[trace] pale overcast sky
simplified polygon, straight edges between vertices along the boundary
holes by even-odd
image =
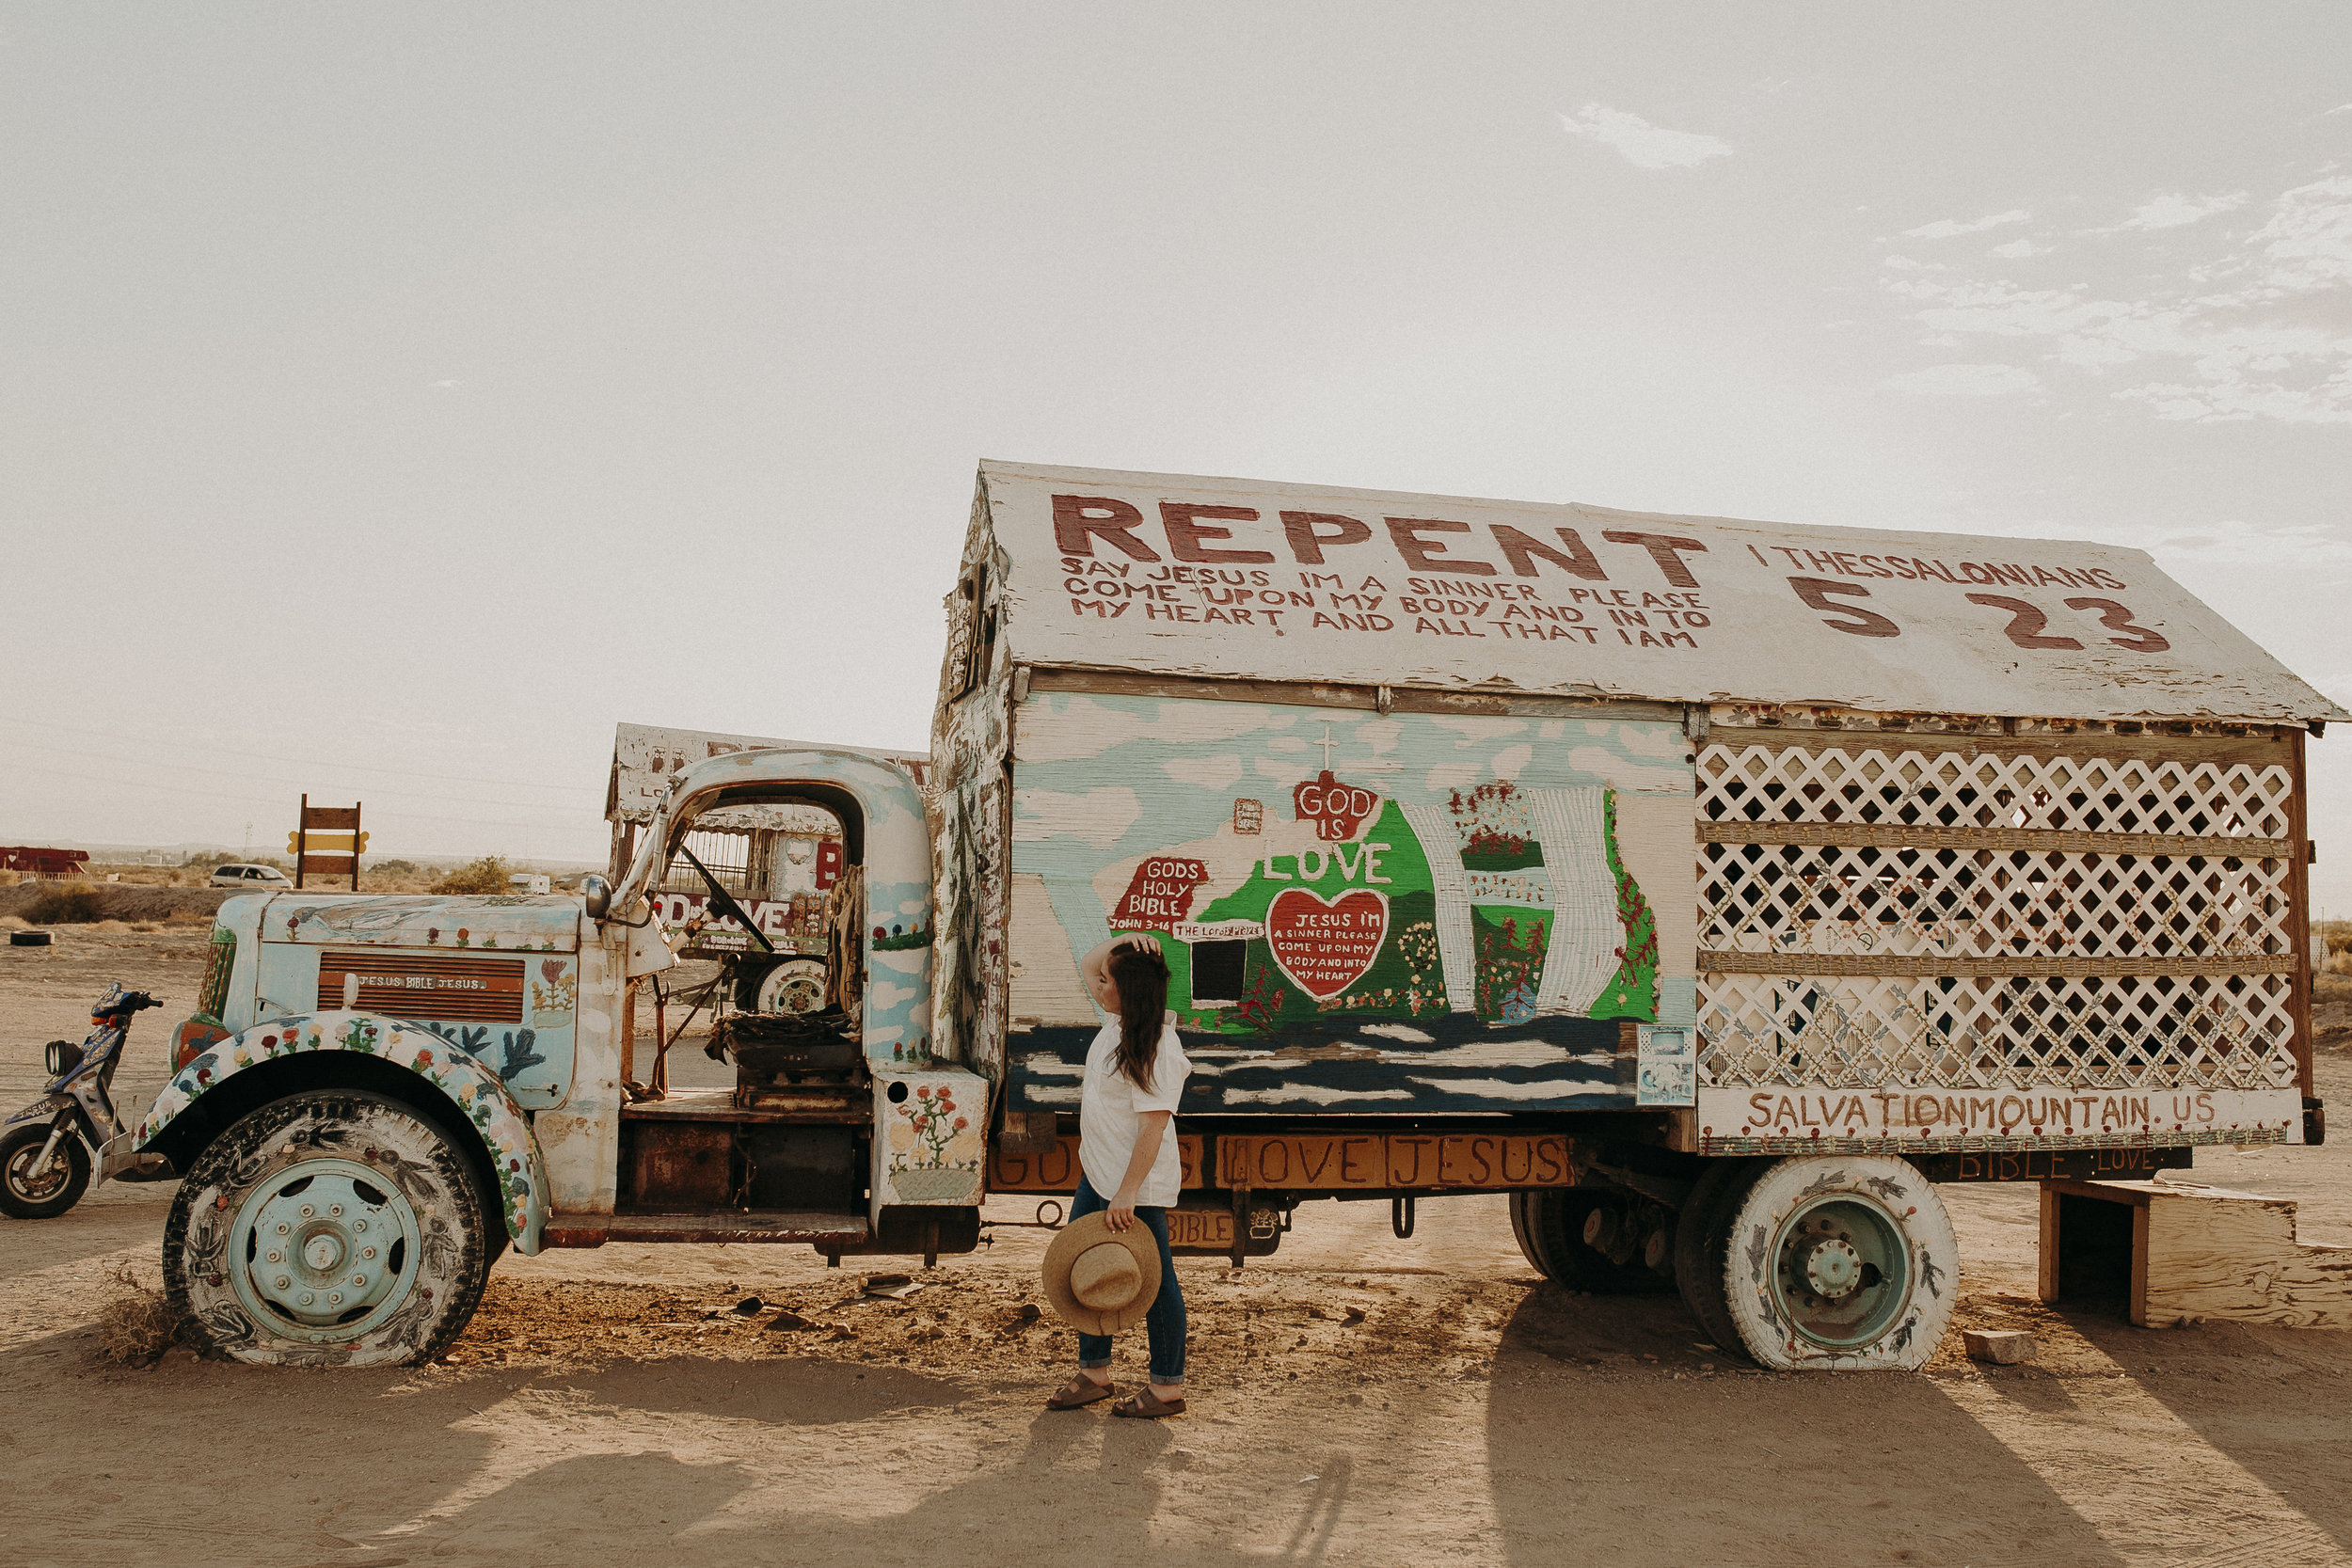
[[[924,744],[954,559],[980,456],[1552,500],[1797,522],[2094,537],[2139,545],[2324,690],[2352,701],[2352,646],[2339,609],[2352,574],[2352,8],[2234,5],[1722,6],[0,6],[0,521],[8,604],[0,716],[0,841],[279,842],[296,793],[367,800],[376,851],[600,856],[602,784],[616,719],[901,747]],[[2321,898],[2352,911],[2351,738],[2317,744]]]

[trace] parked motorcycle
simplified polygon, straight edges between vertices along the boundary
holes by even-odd
[[[109,987],[91,1009],[93,1030],[78,1047],[63,1039],[48,1042],[46,1067],[52,1078],[40,1098],[0,1123],[0,1212],[20,1220],[55,1217],[68,1212],[87,1190],[95,1153],[122,1129],[109,1089],[135,1013],[163,1005],[146,992],[124,990],[119,983]]]

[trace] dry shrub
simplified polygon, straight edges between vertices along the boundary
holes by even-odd
[[[141,920],[130,923],[130,929],[134,932],[143,934],[151,934],[161,932],[166,928],[164,923],[152,920]]]
[[[40,925],[93,924],[104,918],[101,895],[92,887],[58,884],[46,889],[25,911],[27,919]]]
[[[24,879],[24,873],[13,869],[0,869],[0,887],[8,887],[18,885]]]
[[[507,882],[513,869],[501,856],[487,856],[449,872],[430,890],[437,895],[476,895],[507,894],[513,891]]]
[[[0,930],[16,931],[30,929],[30,923],[16,915],[0,915]]]
[[[97,1354],[102,1359],[119,1366],[137,1368],[151,1366],[180,1338],[180,1322],[162,1293],[140,1281],[127,1264],[118,1266],[109,1278],[115,1289],[99,1314]]]
[[[180,909],[170,911],[166,917],[165,924],[173,927],[199,926],[210,927],[215,923],[215,914],[201,911]]]

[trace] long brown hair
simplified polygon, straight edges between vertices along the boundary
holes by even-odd
[[[1114,1054],[1114,1066],[1147,1094],[1152,1090],[1152,1069],[1164,1028],[1168,973],[1165,958],[1156,947],[1148,949],[1123,945],[1111,953],[1106,965],[1120,995],[1120,1039]]]

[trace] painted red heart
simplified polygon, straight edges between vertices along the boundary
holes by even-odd
[[[1267,940],[1275,960],[1295,986],[1321,1000],[1346,990],[1373,966],[1386,933],[1389,914],[1385,894],[1356,888],[1329,901],[1300,888],[1279,891],[1269,903],[1266,924]]]

